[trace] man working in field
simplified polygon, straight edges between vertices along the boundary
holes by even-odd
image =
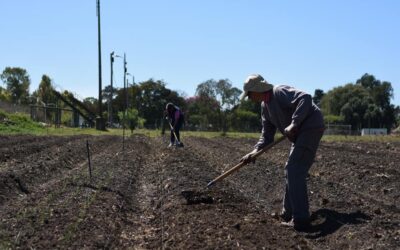
[[[248,77],[244,84],[244,92],[241,98],[242,100],[246,97],[255,102],[261,102],[262,114],[262,133],[260,138],[253,151],[242,158],[245,163],[252,161],[252,155],[256,152],[274,141],[274,136],[277,129],[289,139],[292,143],[288,160],[285,167],[285,174],[286,182],[285,193],[283,199],[283,207],[279,218],[284,219],[283,225],[294,227],[295,230],[302,231],[307,230],[310,225],[309,205],[308,201],[306,177],[315,157],[318,146],[324,130],[323,117],[318,107],[314,104],[310,95],[300,90],[285,85],[275,86],[268,83],[261,75],[253,74]]]

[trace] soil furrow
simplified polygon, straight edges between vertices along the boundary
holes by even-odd
[[[0,150],[10,155],[6,161],[0,163],[0,249],[55,249],[59,248],[88,249],[303,249],[396,249],[400,243],[400,211],[398,205],[400,172],[397,167],[399,160],[398,143],[322,142],[308,180],[312,228],[307,232],[300,233],[282,226],[271,214],[280,210],[284,183],[284,166],[290,146],[289,142],[280,143],[251,164],[214,185],[211,189],[205,188],[208,182],[238,163],[241,157],[250,151],[257,139],[227,138],[223,137],[210,139],[190,137],[183,137],[185,148],[167,148],[168,138],[151,138],[144,136],[132,136],[127,138],[123,153],[121,137],[108,136],[86,136],[56,137],[10,136],[0,138],[4,143]],[[86,147],[87,138],[91,146],[93,179],[89,178]]]
[[[318,247],[319,239],[323,237],[327,242],[320,246],[334,246],[333,242],[347,233],[363,239],[363,235],[358,235],[361,226],[370,231],[374,231],[368,224],[379,225],[379,220],[387,221],[383,218],[374,218],[375,214],[398,213],[397,207],[389,200],[382,200],[382,195],[372,195],[361,191],[359,186],[355,188],[361,181],[357,178],[338,179],[334,178],[329,179],[331,186],[327,185],[318,173],[329,164],[324,156],[332,154],[324,148],[319,150],[317,157],[318,161],[313,167],[311,173],[311,180],[309,184],[311,207],[314,217],[315,231],[306,237],[313,239]],[[283,169],[275,166],[283,165],[287,155],[282,157],[286,152],[285,146],[291,146],[283,144],[268,152],[264,158],[268,160],[259,159],[256,164],[248,166],[224,180],[233,185],[247,197],[260,206],[271,212],[279,211],[284,184],[282,180],[284,176]],[[197,154],[204,158],[208,158],[207,162],[214,162],[215,167],[222,172],[230,168],[235,164],[232,164],[228,168],[225,164],[239,158],[242,153],[239,146],[238,150],[227,153],[222,145],[214,140],[203,139],[206,143],[196,143],[197,138],[187,138],[188,144],[194,146]],[[378,235],[397,235],[396,231],[389,231],[377,229]],[[394,241],[386,238],[380,243],[386,246],[394,246]],[[328,174],[334,177],[340,176],[343,171],[336,172],[333,168]],[[346,232],[331,235],[345,225],[349,228]],[[359,247],[367,243],[360,241],[352,245]],[[220,148],[219,152],[208,150],[210,148]],[[332,207],[328,205],[337,203],[342,205]],[[366,190],[371,190],[371,186],[366,186]],[[328,195],[330,190],[334,195]],[[366,204],[360,208],[360,203]],[[379,162],[379,158],[372,160]],[[396,219],[393,224],[398,224]]]
[[[249,249],[259,247],[263,247],[271,249],[296,247],[306,249],[315,248],[306,238],[299,242],[281,237],[287,234],[288,229],[280,227],[278,222],[274,219],[264,210],[258,208],[255,204],[240,193],[229,183],[222,183],[208,191],[204,191],[208,180],[219,173],[210,162],[197,155],[197,149],[190,146],[183,148],[167,149],[167,156],[163,162],[164,166],[162,168],[164,182],[162,186],[165,194],[161,211],[164,215],[165,228],[164,243],[165,248],[191,249],[206,248],[240,248]],[[194,190],[204,192],[215,201],[211,204],[201,204],[188,205],[186,200],[182,196],[181,191]]]

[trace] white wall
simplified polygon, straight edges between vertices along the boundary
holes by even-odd
[[[385,128],[364,128],[361,130],[361,134],[362,136],[365,135],[387,135],[387,129]]]

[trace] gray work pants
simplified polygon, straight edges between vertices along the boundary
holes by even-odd
[[[297,137],[295,143],[292,144],[288,161],[287,161],[285,169],[286,187],[283,202],[283,211],[292,216],[294,220],[308,219],[310,217],[306,178],[309,170],[314,160],[319,143],[324,131],[312,130],[308,130],[300,133]]]

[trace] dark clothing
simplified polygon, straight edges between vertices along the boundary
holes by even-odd
[[[285,168],[286,188],[283,203],[283,211],[292,215],[293,219],[298,220],[309,219],[309,208],[306,179],[309,170],[314,160],[319,143],[323,133],[324,126],[323,117],[318,107],[314,104],[310,95],[300,90],[284,85],[273,87],[272,94],[267,102],[261,102],[262,112],[262,133],[258,142],[254,147],[258,150],[264,147],[274,141],[274,136],[277,129],[283,134],[286,127],[293,123],[298,130],[292,144],[288,161]]]
[[[170,139],[171,143],[175,143],[175,139],[174,132],[179,142],[180,142],[180,130],[184,122],[184,117],[183,113],[179,108],[175,106],[173,111],[172,112],[168,112],[168,116],[171,126],[175,129],[171,129],[171,135]]]
[[[285,167],[285,179],[286,181],[284,198],[283,199],[283,210],[287,213],[292,214],[294,220],[309,218],[309,204],[308,199],[306,178],[309,170],[313,163],[320,140],[323,134],[323,131],[317,130],[310,130],[300,133],[297,138],[296,142],[292,144],[288,160]]]
[[[178,119],[178,121],[175,126],[175,129],[173,130],[171,130],[171,134],[170,141],[171,143],[175,143],[175,138],[174,133],[175,131],[175,134],[179,142],[180,142],[180,130],[183,124],[183,119]]]
[[[274,86],[272,94],[268,103],[263,102],[261,103],[262,133],[258,143],[254,146],[258,149],[260,149],[272,142],[277,129],[284,135],[284,129],[292,123],[299,127],[299,134],[306,130],[313,129],[318,129],[323,130],[324,126],[323,117],[318,107],[314,104],[310,95],[302,91],[285,85]]]

